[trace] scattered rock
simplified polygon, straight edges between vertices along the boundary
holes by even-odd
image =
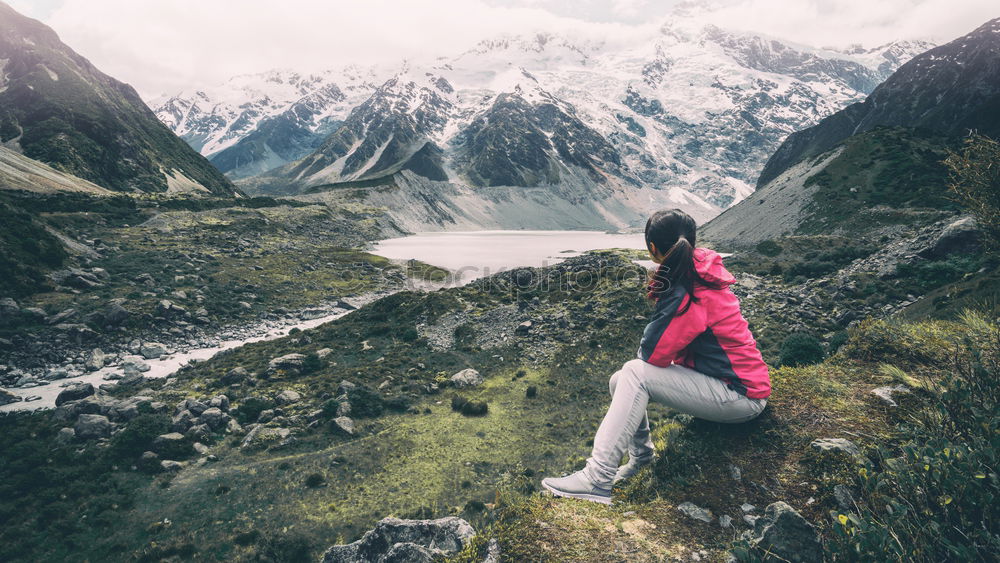
[[[293,440],[290,429],[281,427],[275,428],[257,425],[246,435],[241,443],[241,449],[250,450],[279,447],[285,445],[290,444]]]
[[[106,357],[103,351],[99,348],[94,348],[88,355],[85,364],[85,368],[89,371],[97,371],[103,368],[106,362]]]
[[[136,356],[126,357],[121,366],[125,376],[134,373],[143,373],[149,371],[152,367],[144,361],[142,357]]]
[[[856,510],[854,497],[849,487],[843,484],[836,484],[833,489],[833,495],[841,510],[845,511]]]
[[[111,432],[111,422],[106,416],[95,414],[81,414],[77,420],[74,429],[76,437],[85,440],[105,438],[109,437]]]
[[[268,364],[269,369],[274,370],[289,370],[293,369],[297,370],[301,368],[304,364],[306,357],[304,354],[297,353],[294,353],[274,358]]]
[[[170,460],[163,460],[160,462],[161,470],[169,472],[176,472],[182,470],[184,466],[182,462]]]
[[[963,217],[947,226],[935,240],[926,248],[917,254],[923,258],[941,258],[951,254],[962,252],[967,253],[977,251],[980,245],[980,239],[981,233],[973,217]]]
[[[166,346],[160,343],[151,342],[153,343],[144,343],[140,348],[139,352],[141,356],[146,359],[157,359],[166,354],[167,350]]]
[[[58,444],[65,445],[73,442],[76,438],[76,432],[74,428],[70,427],[63,427],[57,434],[55,439]]]
[[[482,385],[484,380],[483,376],[476,370],[471,368],[467,368],[462,370],[451,376],[450,380],[455,387],[460,388]]]
[[[322,559],[322,563],[373,563],[406,562],[428,562],[441,557],[456,554],[466,546],[476,533],[468,522],[456,517],[447,517],[435,520],[403,520],[395,518],[385,518],[359,540],[350,544],[333,546],[325,552]]]
[[[232,369],[219,380],[224,385],[229,385],[241,383],[250,376],[249,372],[242,366],[239,366]]]
[[[727,515],[723,515],[719,517],[719,525],[723,528],[728,528],[732,526],[732,518]]]
[[[859,456],[861,453],[856,444],[849,440],[841,438],[820,438],[814,440],[811,444],[812,447],[822,451],[841,451],[849,454],[853,456]]]
[[[198,418],[199,423],[208,425],[213,430],[220,430],[224,428],[230,418],[228,414],[224,413],[220,408],[212,407],[205,410]]]
[[[295,403],[301,400],[301,394],[295,391],[286,389],[281,392],[275,396],[274,401],[279,405],[283,405]]]
[[[230,402],[229,398],[225,395],[219,395],[212,398],[209,403],[210,407],[218,408],[220,410],[224,412],[228,412],[230,408]]]
[[[694,519],[700,520],[704,522],[709,523],[713,521],[714,517],[711,511],[707,509],[699,507],[691,502],[684,502],[677,506],[677,508],[686,515]]]
[[[183,434],[176,432],[172,432],[155,437],[153,441],[152,447],[154,451],[161,454],[170,452],[171,453],[177,451],[181,448],[181,444],[185,443],[186,438]]]
[[[731,478],[735,481],[740,481],[742,477],[741,470],[738,466],[734,464],[729,464],[729,470]]]
[[[71,401],[79,400],[95,394],[95,390],[93,385],[89,383],[75,383],[68,386],[60,392],[56,398],[55,403],[57,407]]]
[[[755,521],[750,543],[755,547],[792,563],[808,563],[822,561],[822,552],[818,534],[814,526],[807,521],[794,509],[785,502],[779,501],[767,506],[764,515]]]
[[[354,421],[350,418],[346,416],[337,416],[333,421],[334,428],[339,431],[349,435],[353,435],[355,430]]]
[[[871,391],[871,393],[878,397],[890,406],[894,407],[899,406],[893,397],[893,393],[908,393],[911,391],[907,386],[899,384],[901,385],[879,387]]]
[[[0,405],[4,405],[16,402],[21,402],[22,398],[4,389],[0,389]]]

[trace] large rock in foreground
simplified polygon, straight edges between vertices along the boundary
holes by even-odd
[[[764,516],[757,519],[754,525],[751,542],[755,547],[778,557],[780,561],[788,561],[794,563],[810,563],[822,561],[822,549],[816,529],[792,507],[783,501],[778,501],[767,506]]]
[[[331,546],[322,557],[322,563],[379,563],[402,562],[430,562],[436,557],[455,554],[463,549],[476,533],[468,522],[456,517],[448,517],[435,520],[403,520],[395,518],[385,518],[359,540],[351,544]]]

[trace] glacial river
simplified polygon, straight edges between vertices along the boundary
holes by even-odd
[[[392,259],[415,259],[456,272],[456,284],[462,284],[515,267],[538,267],[551,265],[589,250],[612,248],[644,248],[643,234],[615,234],[596,231],[479,231],[472,232],[421,233],[410,236],[380,241],[371,253]],[[152,368],[143,375],[152,378],[169,376],[189,362],[206,360],[219,352],[254,342],[273,339],[286,335],[293,328],[308,329],[333,320],[348,312],[344,311],[308,321],[294,320],[263,323],[252,331],[256,335],[250,338],[226,341],[212,347],[178,351],[165,357],[146,361]],[[31,400],[0,406],[0,412],[54,407],[55,398],[66,384],[78,382],[90,382],[96,387],[107,382],[104,376],[121,371],[119,367],[107,367],[101,370],[77,377],[53,381],[41,386],[6,389],[20,397]]]

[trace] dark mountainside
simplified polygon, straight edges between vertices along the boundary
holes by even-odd
[[[863,102],[852,105],[826,118],[817,125],[790,135],[766,163],[757,183],[758,188],[766,185],[790,167],[806,158],[824,153],[849,136],[868,131],[879,126],[921,128],[949,136],[965,136],[972,130],[991,137],[1000,134],[1000,50],[1000,17],[988,22],[967,35],[915,57],[898,69]]]
[[[444,166],[446,159],[461,179],[473,187],[504,186],[534,187],[559,185],[561,181],[570,181],[574,173],[587,175],[595,183],[605,183],[611,176],[629,178],[619,153],[606,139],[582,122],[568,104],[546,95],[529,101],[521,91],[500,96],[456,137],[448,149],[436,145],[433,139],[446,124],[453,107],[449,97],[453,89],[445,79],[431,77],[417,82],[404,75],[389,80],[375,91],[369,99],[353,110],[345,121],[312,153],[299,160],[244,182],[248,190],[270,194],[293,194],[323,186],[328,189],[365,182],[381,185],[390,183],[394,174],[405,169],[431,181],[445,181],[449,179]],[[570,172],[569,167],[577,168],[580,172]]]
[[[379,210],[354,201],[337,206],[277,198],[100,194],[101,189],[63,174],[47,190],[0,189],[0,267],[18,266],[16,283],[0,287],[0,385],[18,391],[63,383],[54,410],[0,414],[0,561],[32,561],[462,562],[553,561],[924,562],[993,560],[1000,544],[1000,383],[1000,173],[1000,144],[980,136],[964,142],[905,124],[866,130],[798,164],[703,229],[698,241],[731,254],[725,263],[738,279],[733,289],[771,371],[773,392],[763,413],[750,423],[721,426],[654,405],[649,411],[658,461],[615,489],[613,506],[539,495],[539,480],[581,468],[608,400],[608,377],[633,355],[652,308],[642,294],[646,275],[638,249],[594,251],[545,268],[517,268],[458,287],[414,291],[411,282],[442,282],[447,272],[416,261],[393,262],[367,253],[371,241],[402,231]],[[443,150],[421,136],[432,114],[409,123],[412,145],[386,137],[352,165],[362,184],[402,167],[428,178],[439,173]],[[186,364],[168,377],[148,377],[149,361],[333,313],[344,314],[335,320]],[[482,183],[497,181],[490,158],[508,142],[483,122],[467,141],[487,151]],[[531,146],[536,128],[571,127],[557,111],[512,115]],[[596,170],[612,160],[584,136],[562,151]],[[112,367],[100,384],[74,383],[72,377]],[[512,171],[525,177],[549,173],[540,160]],[[0,388],[0,405],[22,399]],[[343,128],[342,144],[360,140]]]
[[[0,60],[4,61],[0,75],[0,141],[32,158],[110,189],[120,191],[166,192],[169,188],[166,174],[177,176],[179,186],[217,195],[231,195],[240,193],[227,178],[162,124],[131,87],[100,72],[89,62],[60,41],[54,31],[37,21],[21,15],[0,2]]]

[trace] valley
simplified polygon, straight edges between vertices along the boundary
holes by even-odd
[[[0,400],[0,561],[474,562],[529,561],[988,561],[1000,543],[997,528],[1000,344],[1000,143],[1000,18],[940,46],[914,39],[840,49],[807,47],[760,34],[705,25],[695,4],[682,2],[665,22],[628,41],[588,41],[568,34],[503,35],[446,56],[305,73],[279,70],[237,76],[215,88],[196,87],[145,104],[133,88],[98,70],[47,27],[0,2]],[[698,222],[697,245],[719,251],[736,280],[732,289],[770,373],[773,391],[761,416],[744,424],[716,424],[654,404],[648,409],[658,460],[613,488],[611,506],[540,494],[539,481],[582,467],[609,399],[609,377],[633,357],[654,306],[646,297],[650,263],[642,228],[651,210],[682,207]]]

